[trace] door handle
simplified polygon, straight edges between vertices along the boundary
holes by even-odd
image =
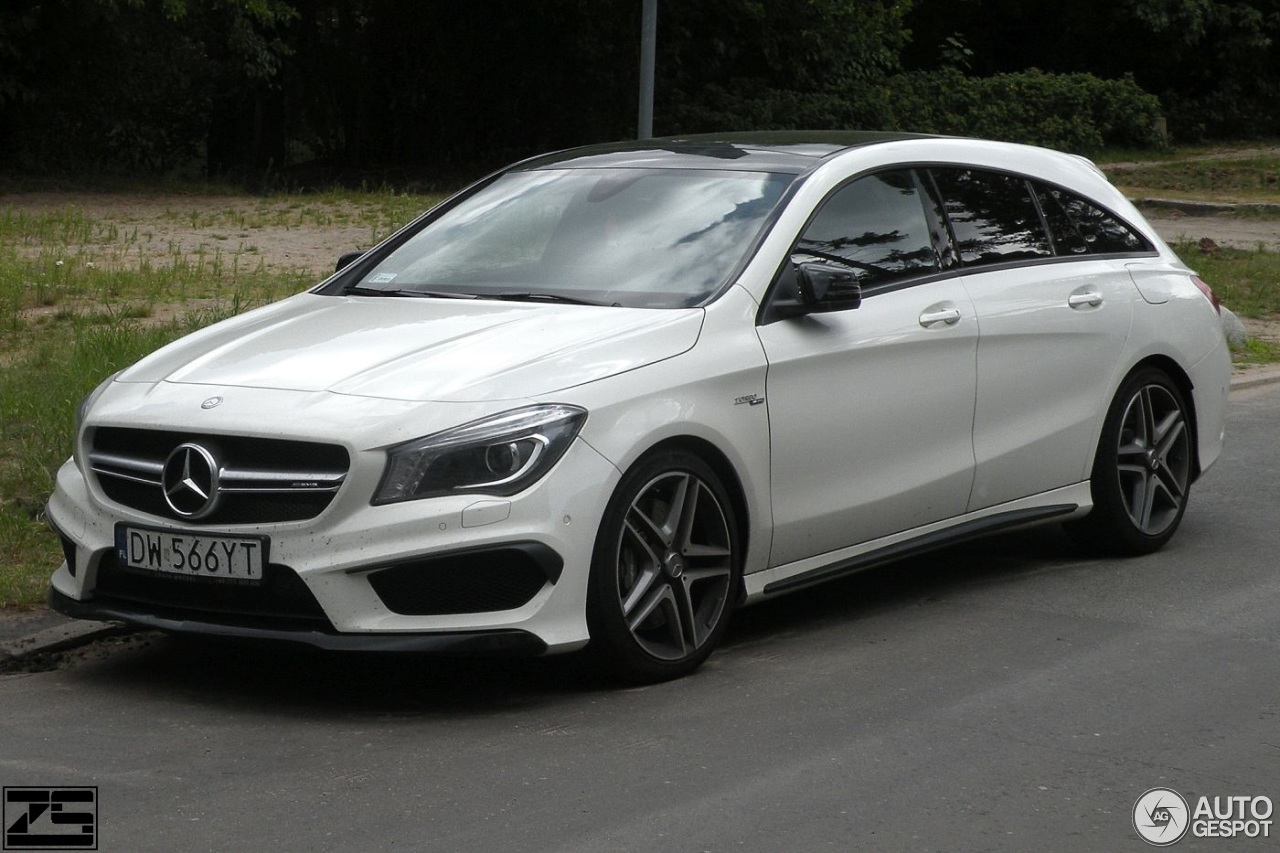
[[[1068,305],[1073,308],[1090,307],[1096,307],[1102,304],[1103,298],[1101,294],[1095,290],[1088,290],[1070,294],[1068,298]]]
[[[939,323],[944,323],[948,325],[955,325],[961,318],[961,312],[956,308],[941,308],[937,309],[927,310],[919,316],[919,322],[921,326],[926,327]]]

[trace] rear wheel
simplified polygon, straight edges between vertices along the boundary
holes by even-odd
[[[1173,536],[1185,511],[1194,474],[1193,423],[1181,390],[1163,371],[1150,368],[1139,371],[1126,381],[1113,401],[1104,424],[1091,478],[1094,508],[1090,515],[1070,528],[1073,536],[1086,544],[1121,554],[1142,554],[1157,551]]]
[[[655,682],[682,676],[696,669],[710,654],[723,635],[733,608],[741,570],[737,524],[727,492],[716,473],[696,455],[680,450],[657,453],[638,462],[623,478],[605,511],[595,548],[587,601],[592,650],[611,674],[636,682]]]

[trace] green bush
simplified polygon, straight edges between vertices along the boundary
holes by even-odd
[[[952,68],[939,71],[904,74],[887,79],[880,96],[887,101],[894,129],[971,136],[1035,144],[1075,151],[1095,151],[1104,147],[1159,148],[1167,144],[1156,123],[1162,112],[1158,98],[1141,90],[1131,77],[1106,81],[1087,73],[1051,74],[1034,69],[1024,72],[972,78]]]
[[[801,92],[753,87],[744,82],[727,87],[709,86],[694,97],[680,100],[674,111],[675,132],[758,129],[881,129],[980,137],[1040,145],[1078,152],[1092,152],[1107,146],[1134,148],[1158,148],[1166,145],[1156,125],[1162,109],[1158,98],[1143,92],[1131,78],[1104,80],[1088,74],[1050,74],[1036,70],[985,77],[970,77],[955,69],[892,75],[876,83],[863,83],[846,91]]]

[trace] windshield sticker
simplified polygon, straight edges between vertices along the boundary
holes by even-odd
[[[397,273],[387,273],[379,273],[370,277],[369,282],[371,284],[375,284],[390,283],[397,277]]]

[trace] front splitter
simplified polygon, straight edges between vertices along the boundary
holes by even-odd
[[[362,633],[343,633],[304,628],[273,628],[214,621],[194,615],[165,614],[135,609],[126,602],[97,600],[78,601],[52,588],[49,595],[49,607],[72,618],[122,622],[136,627],[172,633],[304,645],[328,651],[351,651],[373,653],[427,653],[452,656],[491,655],[516,656],[539,656],[547,651],[546,643],[531,633],[512,629],[479,631],[425,633],[378,632]]]

